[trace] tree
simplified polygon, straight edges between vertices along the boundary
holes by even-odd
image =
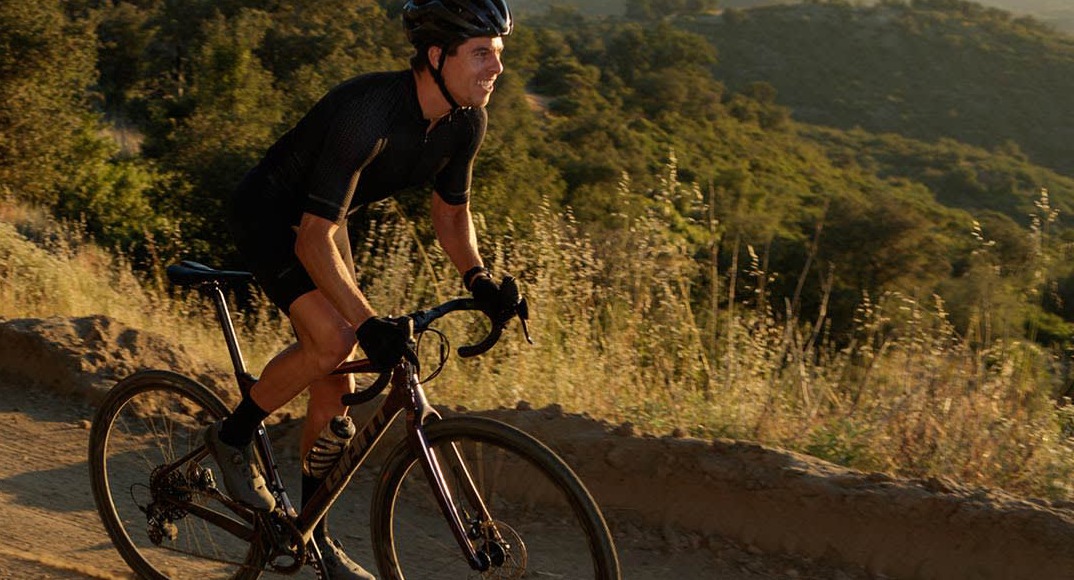
[[[186,232],[211,247],[228,248],[228,236],[220,225],[224,223],[224,203],[241,179],[278,135],[284,113],[281,94],[273,87],[273,78],[262,66],[254,51],[260,44],[271,20],[264,12],[244,9],[230,20],[219,14],[203,24],[205,41],[192,55],[192,76],[188,92],[180,102],[187,115],[173,118],[177,128],[156,146],[162,153],[161,160],[167,168],[185,176],[187,183],[172,187],[168,201],[170,213],[182,217]]]
[[[936,220],[928,215],[927,210],[887,189],[867,193],[869,198],[839,196],[833,197],[829,215],[832,223],[826,224],[824,239],[821,244],[821,257],[838,268],[836,273],[839,280],[854,290],[868,292],[874,296],[885,290],[901,290],[911,294],[920,289],[928,288],[937,281],[947,276],[951,268],[944,253],[945,241],[934,226]]]
[[[102,10],[100,22],[97,27],[98,45],[98,69],[100,73],[99,86],[105,101],[105,110],[114,117],[121,112],[130,117],[130,112],[125,110],[130,100],[137,98],[147,72],[146,51],[153,39],[153,32],[148,23],[150,13],[127,2],[119,2]]]
[[[117,246],[141,255],[146,236],[151,237],[158,253],[171,250],[161,246],[174,241],[173,222],[157,208],[161,190],[169,176],[163,175],[152,163],[137,159],[118,159],[119,149],[117,143],[96,134],[97,123],[90,121],[79,134],[76,145],[80,161],[68,174],[61,188],[55,211],[60,217],[81,221],[93,237],[108,246]]]
[[[95,39],[88,23],[71,21],[65,14],[58,0],[27,1],[21,0],[0,0],[0,195],[13,195],[20,199],[48,205],[56,203],[58,188],[72,167],[78,164],[77,135],[90,115],[87,109],[87,91],[95,79]]]
[[[625,10],[627,18],[639,20],[651,20],[668,17],[706,12],[716,8],[718,0],[627,0]]]
[[[348,78],[371,71],[405,68],[409,47],[398,19],[389,22],[383,7],[371,0],[289,0],[275,4],[271,12],[272,22],[256,52],[279,84],[289,87],[284,96],[288,98],[287,108],[292,118],[301,115],[331,87]]]

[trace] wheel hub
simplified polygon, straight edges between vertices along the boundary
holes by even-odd
[[[471,535],[478,532],[474,540],[482,542],[477,554],[480,561],[489,565],[483,575],[492,578],[521,579],[526,571],[528,559],[526,547],[519,534],[512,528],[505,523],[493,521],[473,525]]]
[[[165,473],[161,472],[162,467],[157,467],[150,476],[150,489],[151,501],[144,509],[147,519],[147,533],[150,540],[154,545],[160,545],[165,538],[172,542],[178,538],[178,528],[174,522],[179,520],[186,516],[188,512],[183,506],[193,498],[187,478],[176,469]]]

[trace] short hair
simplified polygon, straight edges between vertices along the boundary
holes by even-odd
[[[428,59],[428,49],[437,45],[430,44],[420,47],[416,47],[415,53],[411,56],[409,61],[412,69],[417,72],[422,72],[431,68],[431,64]],[[458,51],[458,47],[469,39],[462,39],[441,47],[448,56],[455,56]]]

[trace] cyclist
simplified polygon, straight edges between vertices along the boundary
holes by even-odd
[[[384,199],[403,189],[432,182],[431,218],[438,240],[482,310],[495,320],[509,318],[516,296],[502,292],[485,267],[479,253],[469,207],[471,168],[487,128],[486,104],[502,71],[503,37],[511,33],[513,22],[505,0],[409,0],[403,10],[404,27],[415,50],[409,70],[367,74],[348,80],[328,92],[290,131],[283,135],[245,177],[230,201],[229,226],[241,255],[270,299],[288,315],[298,340],[269,361],[258,381],[227,418],[207,429],[204,439],[221,468],[228,494],[258,510],[272,510],[276,504],[255,461],[251,443],[258,423],[308,387],[310,398],[300,446],[303,458],[332,417],[345,412],[339,398],[354,389],[351,376],[329,373],[350,356],[357,343],[377,368],[390,369],[404,356],[409,331],[401,321],[378,315],[357,286],[346,221],[358,206]],[[330,578],[373,578],[331,540],[323,519],[314,531]],[[304,504],[321,482],[304,471],[302,488]]]

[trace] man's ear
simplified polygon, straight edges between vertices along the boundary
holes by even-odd
[[[432,70],[439,70],[439,60],[443,49],[440,46],[432,45],[427,48],[427,60]]]

